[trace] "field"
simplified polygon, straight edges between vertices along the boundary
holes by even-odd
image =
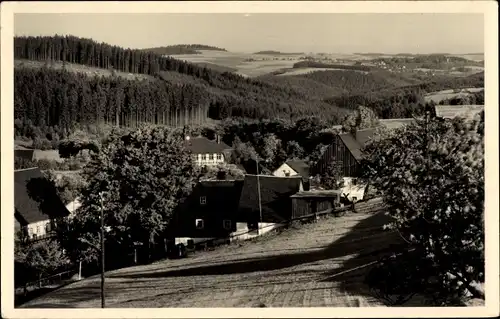
[[[161,261],[153,264],[126,268],[107,273],[106,286],[106,302],[109,307],[276,307],[330,307],[385,306],[373,297],[363,283],[364,275],[369,267],[381,254],[380,250],[397,241],[398,237],[395,233],[382,230],[382,225],[388,221],[380,201],[376,199],[364,204],[357,204],[358,213],[349,212],[341,217],[330,216],[313,223],[292,227],[278,234],[272,234],[250,241],[221,247],[209,252],[198,252],[185,259]],[[95,276],[67,286],[27,303],[22,307],[33,308],[76,307],[100,307],[100,276]]]
[[[455,92],[455,90],[451,89],[435,92],[433,92],[426,94],[424,98],[426,102],[430,102],[433,101],[437,104],[442,101],[454,98],[463,97],[465,97],[471,94],[471,93],[475,93],[484,90],[484,88],[468,88],[458,91],[460,92]]]
[[[178,59],[198,64],[207,64],[207,67],[213,66],[215,69],[218,66],[229,68],[234,70],[234,72],[245,76],[254,77],[266,74],[285,68],[291,68],[293,64],[299,61],[299,56],[293,55],[267,55],[247,53],[213,51],[201,50],[202,54],[192,55],[178,55],[172,56]]]

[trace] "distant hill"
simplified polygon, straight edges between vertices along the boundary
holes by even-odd
[[[320,62],[312,61],[301,61],[294,64],[292,68],[320,68],[325,69],[323,68],[338,69],[352,70],[363,71],[370,71],[372,68],[368,66],[358,65],[335,64],[329,64]]]
[[[303,52],[297,53],[286,53],[278,51],[270,50],[267,50],[263,51],[259,51],[254,53],[254,54],[259,55],[301,55],[305,54]]]
[[[200,50],[206,50],[226,52],[228,51],[226,49],[220,48],[213,46],[198,44],[178,44],[180,45],[175,45],[160,47],[151,48],[143,49],[143,51],[149,51],[161,55],[172,55],[193,54],[201,54]]]

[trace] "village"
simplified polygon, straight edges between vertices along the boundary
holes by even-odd
[[[217,15],[161,13],[16,14],[12,45],[13,83],[13,113],[9,115],[13,144],[2,136],[4,147],[13,152],[13,189],[13,202],[3,201],[14,212],[2,215],[13,232],[3,232],[13,248],[12,268],[1,272],[11,280],[13,313],[52,308],[104,309],[133,308],[340,308],[485,307],[491,299],[485,277],[491,279],[485,249],[490,216],[486,216],[485,190],[492,178],[486,171],[486,123],[496,106],[486,98],[491,80],[486,76],[485,17],[467,12],[450,14],[371,13],[363,14],[222,13]]]

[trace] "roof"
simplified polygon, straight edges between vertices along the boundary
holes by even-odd
[[[55,188],[43,175],[39,168],[30,168],[32,169],[16,170],[14,173],[14,190],[16,218],[23,225],[53,218],[62,217],[70,214],[58,196]]]
[[[232,149],[228,145],[223,142],[217,143],[216,141],[212,141],[204,137],[195,137],[185,141],[187,149],[189,149],[192,153],[197,154],[206,154],[221,153],[224,151]]]
[[[301,176],[306,179],[309,178],[309,166],[306,161],[300,160],[292,160],[285,162],[285,163]]]
[[[373,137],[375,133],[375,129],[366,129],[364,130],[358,130],[355,134],[349,133],[339,134],[340,138],[356,160],[360,161],[362,156],[362,152],[361,150],[369,140]]]
[[[350,133],[346,133],[342,134],[339,134],[339,137],[345,145],[349,150],[356,160],[361,160],[361,156],[362,156],[361,150],[362,146],[357,142],[354,136]]]
[[[33,160],[34,154],[34,150],[32,149],[17,149],[15,150],[14,151],[14,157],[22,158],[26,160]]]
[[[302,191],[295,194],[290,197],[295,198],[297,198],[326,197],[326,198],[331,197],[337,197],[341,195],[343,191],[339,190],[313,190],[311,191]]]
[[[484,110],[484,105],[435,105],[436,117],[449,118],[453,118],[459,116],[465,117],[471,119],[475,114],[479,113]]]
[[[303,180],[300,176],[284,177],[280,177],[261,175],[246,175],[243,184],[241,195],[239,202],[239,214],[248,221],[260,217],[259,204],[259,194],[258,190],[260,184],[260,193],[262,212],[262,220],[265,222],[281,222],[290,219],[291,209],[291,203],[290,196],[297,193]]]

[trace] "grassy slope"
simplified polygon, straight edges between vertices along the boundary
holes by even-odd
[[[268,307],[357,306],[379,306],[383,304],[371,297],[362,282],[367,268],[344,272],[378,259],[376,250],[383,248],[397,240],[395,234],[382,231],[380,226],[387,221],[379,200],[374,200],[363,211],[362,204],[357,205],[358,213],[348,213],[342,217],[328,217],[316,223],[303,225],[297,229],[289,229],[280,234],[265,236],[249,242],[221,247],[211,252],[197,253],[186,259],[161,261],[153,264],[121,269],[107,273],[107,306],[113,307],[256,307],[264,305]],[[67,286],[27,303],[24,307],[100,307],[99,275]]]

